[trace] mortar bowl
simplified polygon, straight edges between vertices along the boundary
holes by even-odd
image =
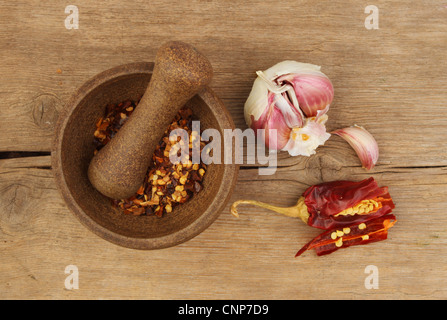
[[[135,101],[143,95],[150,80],[154,64],[150,62],[142,62],[122,65],[100,73],[87,82],[74,93],[61,113],[57,124],[52,153],[52,165],[56,183],[68,207],[81,223],[97,235],[110,242],[128,248],[148,250],[166,248],[180,244],[198,235],[212,224],[226,206],[236,183],[239,168],[237,164],[209,163],[203,182],[203,190],[188,201],[175,207],[172,212],[160,218],[154,215],[140,216],[126,215],[118,208],[113,207],[111,200],[97,191],[90,182],[87,175],[88,166],[93,156],[95,148],[93,141],[96,121],[102,117],[108,104],[116,104],[129,99]],[[223,138],[225,129],[234,129],[234,124],[230,115],[223,104],[210,88],[206,88],[192,98],[185,104],[192,109],[195,119],[199,120],[201,131],[210,128],[217,129]],[[224,155],[224,146],[222,145],[220,154]]]

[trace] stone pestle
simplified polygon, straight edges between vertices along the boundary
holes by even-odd
[[[157,144],[180,108],[197,93],[203,89],[211,80],[213,72],[211,64],[207,58],[190,45],[182,42],[172,41],[161,46],[156,55],[154,70],[147,88],[136,109],[110,142],[106,145],[92,158],[88,170],[88,176],[93,186],[105,196],[115,199],[125,199],[134,195],[142,184]]]

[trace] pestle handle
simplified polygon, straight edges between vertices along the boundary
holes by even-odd
[[[189,44],[175,41],[164,44],[157,52],[154,69],[148,86],[136,109],[110,142],[103,147],[93,158],[88,169],[88,176],[93,186],[101,193],[111,198],[118,199],[124,199],[134,195],[142,184],[157,144],[180,108],[197,93],[205,87],[211,80],[213,72],[212,67],[208,59]]]

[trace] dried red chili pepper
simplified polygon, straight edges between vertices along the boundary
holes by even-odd
[[[396,218],[392,213],[375,219],[360,223],[358,223],[342,228],[335,228],[324,232],[305,245],[297,252],[296,257],[308,250],[315,249],[317,255],[319,256],[331,253],[341,248],[345,248],[356,245],[362,245],[387,239],[388,231],[396,222]]]
[[[308,188],[300,198],[295,206],[286,208],[271,205],[257,201],[249,200],[239,200],[232,204],[231,211],[233,215],[238,216],[236,207],[240,204],[251,204],[269,209],[276,212],[292,217],[299,217],[310,226],[326,230],[338,227],[346,226],[355,223],[359,223],[371,220],[389,213],[395,208],[387,187],[379,187],[376,182],[372,177],[359,182],[347,181],[336,181],[319,184]]]
[[[395,215],[389,214],[395,206],[388,192],[388,187],[379,187],[372,177],[359,182],[347,181],[335,181],[316,185],[308,188],[300,198],[295,206],[286,208],[279,207],[256,201],[248,200],[239,200],[232,204],[231,211],[233,215],[238,216],[236,208],[240,203],[251,204],[266,208],[291,217],[299,217],[310,226],[327,230],[304,246],[295,256],[301,255],[305,251],[315,248],[317,255],[329,254],[339,249],[355,245],[360,245],[387,239],[387,230],[393,226],[396,220]]]
[[[308,224],[311,226],[326,230],[334,227],[358,223],[374,219],[391,212],[395,206],[388,192],[388,187],[379,187],[373,177],[358,182],[346,181],[339,181],[324,183],[310,187],[303,194],[305,204],[309,213]]]

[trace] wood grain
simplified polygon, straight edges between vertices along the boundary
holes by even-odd
[[[376,138],[380,147],[379,165],[370,173],[361,169],[356,155],[344,141],[334,135],[312,158],[292,157],[280,152],[277,172],[271,176],[260,176],[256,165],[244,165],[231,201],[248,198],[266,201],[279,205],[292,205],[310,184],[337,179],[358,180],[372,175],[383,185],[388,185],[395,201],[398,220],[387,241],[340,251],[326,257],[316,257],[312,251],[295,260],[294,255],[300,247],[319,232],[300,223],[261,209],[243,206],[239,220],[230,216],[227,209],[211,227],[194,239],[177,247],[155,251],[139,251],[122,248],[102,240],[84,228],[68,210],[55,186],[49,155],[0,160],[0,297],[6,299],[26,298],[63,299],[133,298],[168,299],[447,299],[447,219],[444,213],[447,206],[447,98],[446,29],[447,8],[443,1],[376,1],[372,3],[353,1],[251,1],[238,2],[218,0],[202,1],[109,1],[105,4],[77,0],[80,15],[79,30],[65,30],[65,1],[46,3],[27,0],[0,4],[0,48],[2,59],[0,66],[0,153],[16,151],[48,152],[51,148],[55,121],[73,91],[97,73],[120,64],[138,61],[152,61],[159,46],[167,40],[182,40],[193,44],[209,58],[215,71],[212,86],[231,112],[237,127],[244,129],[243,108],[257,70],[265,69],[282,60],[291,59],[320,65],[335,86],[335,98],[329,114],[328,130],[355,124],[364,125]],[[379,7],[380,22],[378,30],[366,30],[364,9],[369,3]],[[380,289],[367,290],[364,285],[366,265],[376,265],[380,273]],[[71,263],[79,268],[79,290],[65,290],[65,267]]]

